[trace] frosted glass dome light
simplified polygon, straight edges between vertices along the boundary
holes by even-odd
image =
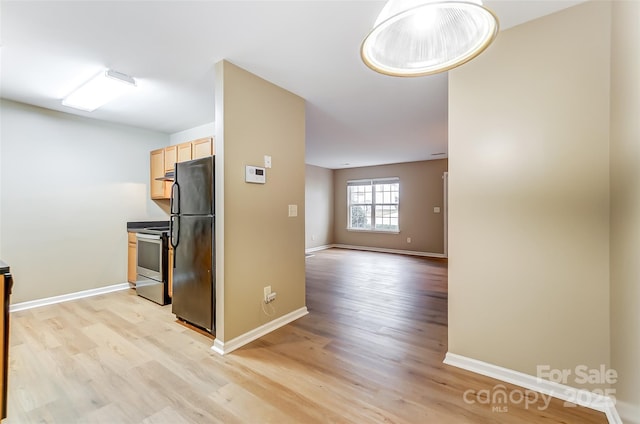
[[[484,7],[481,0],[389,0],[380,13],[371,32],[367,35],[361,46],[361,57],[367,66],[380,73],[396,76],[417,76],[428,75],[449,70],[474,58],[487,48],[496,37],[499,29],[498,19],[493,12]]]

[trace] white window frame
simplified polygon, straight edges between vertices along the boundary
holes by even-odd
[[[388,177],[386,178],[363,179],[357,180],[348,180],[346,193],[347,197],[347,230],[350,231],[375,233],[398,234],[400,231],[399,207],[400,181],[400,177]],[[398,222],[397,229],[386,229],[376,228],[376,206],[392,206],[390,205],[396,206],[398,211]],[[352,207],[358,205],[367,206],[371,207],[371,226],[368,228],[351,227],[352,219],[351,215]],[[398,184],[398,203],[376,203],[376,197],[375,186],[382,184]],[[355,186],[372,186],[371,194],[372,198],[370,203],[351,203],[350,187]]]

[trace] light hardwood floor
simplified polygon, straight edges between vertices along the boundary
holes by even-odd
[[[492,405],[478,403],[476,392],[492,389],[501,382],[441,364],[447,348],[447,267],[444,261],[388,254],[331,249],[307,258],[307,304],[310,314],[222,358],[210,350],[213,340],[176,322],[169,305],[161,307],[135,295],[133,289],[11,314],[11,323],[8,423],[453,423],[606,423],[604,415],[581,408],[568,408],[555,399],[546,410],[541,401],[525,409],[524,403],[503,405],[509,412],[492,412]],[[505,385],[508,391],[519,390],[516,386]]]

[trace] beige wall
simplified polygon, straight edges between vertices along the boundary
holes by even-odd
[[[305,200],[305,219],[306,249],[333,244],[334,207],[333,194],[333,170],[311,165],[306,165]]]
[[[224,298],[222,310],[218,311],[217,338],[224,342],[244,334],[268,322],[305,306],[305,161],[305,103],[303,99],[224,60],[216,65],[216,189],[222,189],[223,199],[216,210],[217,245],[223,243],[224,251],[218,250],[218,285],[222,285],[216,293]],[[273,168],[267,169],[266,184],[249,184],[244,181],[246,165],[262,166],[265,155],[272,155]],[[263,313],[263,287],[269,285],[277,294],[277,300],[272,303],[274,311],[267,310],[272,316]],[[298,217],[288,217],[288,205],[298,205]]]
[[[633,415],[636,423],[640,421],[640,134],[640,1],[618,1],[613,3],[612,38],[611,113],[611,326],[611,366],[618,371],[619,379],[615,387],[617,401],[633,406],[636,410],[628,415],[628,421]]]
[[[11,266],[16,281],[11,299],[15,303],[72,293],[126,282],[127,258],[126,221],[158,219],[167,220],[167,215],[149,198],[149,151],[168,145],[169,135],[48,110],[2,99],[1,106],[0,163],[0,257]]]
[[[340,244],[442,254],[444,249],[443,175],[447,168],[447,159],[434,160],[367,167],[334,170],[334,203],[335,207],[334,218],[334,243]],[[346,185],[348,180],[385,177],[400,177],[399,234],[370,233],[347,230],[347,202]],[[441,207],[441,213],[434,213],[434,207]],[[406,242],[409,236],[412,243]]]
[[[601,364],[609,365],[609,91],[610,3],[589,2],[502,32],[487,52],[449,74],[449,164],[449,351],[535,376],[537,364],[562,369],[574,369],[578,364],[596,368]],[[577,387],[573,378],[565,383]]]

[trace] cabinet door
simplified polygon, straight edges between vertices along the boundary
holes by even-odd
[[[164,149],[159,149],[150,152],[150,195],[152,199],[165,199],[165,187],[166,185],[164,181],[157,181],[156,178],[164,177],[165,172],[164,167]]]
[[[175,169],[175,164],[177,161],[177,146],[170,146],[165,148],[164,159],[164,171],[166,172],[171,171]]]
[[[177,161],[175,162],[183,162],[188,161],[192,159],[192,145],[191,141],[186,143],[178,144],[177,149]]]
[[[202,138],[204,139],[199,139],[192,142],[192,159],[197,159],[213,155],[213,145],[212,138]]]
[[[172,297],[173,285],[173,268],[174,252],[173,248],[170,244],[169,246],[168,253],[168,271],[167,275],[168,289],[168,293],[169,297]]]
[[[137,238],[135,233],[128,233],[128,265],[127,278],[128,282],[135,285],[137,277]]]

